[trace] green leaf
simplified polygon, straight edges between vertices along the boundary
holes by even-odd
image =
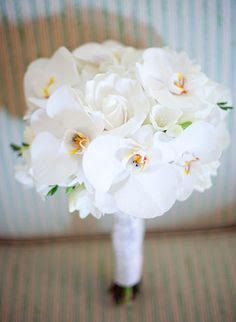
[[[178,124],[184,129],[185,129],[193,123],[190,121],[185,121],[185,122]]]
[[[217,106],[223,110],[226,110],[224,111],[228,110],[233,109],[233,106],[229,106],[225,105],[228,103],[226,102],[219,102],[218,101]]]
[[[53,196],[55,194],[59,187],[58,185],[53,185],[55,186],[51,186],[53,187],[48,191],[47,196]]]
[[[11,147],[13,151],[21,151],[21,146],[17,145],[13,143],[11,143],[10,146]]]
[[[70,187],[66,187],[66,192],[65,190],[66,194],[70,194],[75,188],[77,186],[68,186]]]
[[[226,105],[227,103],[227,101],[223,102],[218,102],[217,105]]]
[[[22,146],[28,148],[30,145],[28,143],[22,142]]]
[[[17,156],[19,157],[22,156],[23,152],[27,150],[28,148],[29,150],[29,144],[28,144],[24,142],[23,141],[22,146],[20,146],[16,144],[12,143],[11,145],[10,143],[10,146],[14,152],[18,152]]]

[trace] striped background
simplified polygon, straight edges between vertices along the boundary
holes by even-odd
[[[108,294],[107,289],[112,280],[111,245],[110,240],[89,241],[78,243],[62,243],[38,245],[11,246],[1,245],[0,250],[0,318],[1,322],[124,322],[236,322],[236,285],[235,272],[236,260],[235,255],[236,239],[235,232],[221,232],[211,234],[195,235],[163,236],[158,238],[145,240],[145,260],[142,292],[132,306],[114,307]]]
[[[27,64],[38,56],[50,56],[55,49],[64,44],[71,49],[87,41],[101,41],[108,38],[116,39],[128,44],[140,47],[168,45],[178,50],[183,49],[194,59],[202,65],[204,70],[210,77],[231,87],[236,101],[236,67],[235,63],[236,51],[235,44],[236,26],[236,0],[230,0],[84,0],[0,0],[0,106],[0,184],[0,235],[10,237],[31,236],[49,234],[91,233],[109,231],[112,219],[107,217],[100,221],[92,219],[82,221],[76,216],[67,214],[65,198],[61,193],[53,199],[43,203],[34,191],[25,190],[13,179],[13,166],[16,161],[9,149],[9,142],[19,143],[23,126],[20,118],[25,108],[22,87],[22,77]],[[232,138],[231,146],[224,155],[218,177],[214,181],[214,187],[203,194],[195,193],[186,203],[179,203],[165,216],[148,222],[149,227],[161,230],[172,229],[214,227],[236,223],[236,203],[235,199],[236,183],[236,169],[235,165],[236,147],[236,136],[233,130],[236,119],[236,113],[232,112],[229,122]]]

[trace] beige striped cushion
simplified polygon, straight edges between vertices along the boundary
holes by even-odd
[[[108,287],[112,281],[111,242],[107,240],[54,244],[14,246],[0,246],[0,322],[7,322],[60,322],[121,322],[125,321],[150,322],[236,322],[236,316],[235,251],[236,243],[235,231],[201,235],[173,236],[148,239],[145,244],[145,263],[142,292],[140,296],[132,306],[115,308],[107,292]]]

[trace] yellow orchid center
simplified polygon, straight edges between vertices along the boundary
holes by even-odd
[[[77,132],[77,133],[73,135],[72,140],[72,145],[75,147],[69,151],[70,156],[71,155],[75,155],[74,154],[82,152],[88,145],[89,144],[89,140],[88,137],[83,134],[79,132]]]
[[[114,58],[119,62],[120,62],[121,58],[121,56],[119,52],[117,51],[115,51],[112,53]]]
[[[189,175],[191,168],[193,162],[194,164],[194,162],[199,160],[198,156],[197,158],[196,156],[194,159],[187,161],[185,161],[184,166],[184,173],[185,175]]]
[[[139,167],[143,170],[148,161],[148,157],[146,155],[142,156],[143,155],[136,153],[138,154],[134,154],[132,158],[132,162],[134,165],[134,166],[138,168]]]
[[[187,90],[185,88],[185,78],[181,72],[177,72],[176,77],[174,83],[174,85],[178,88],[180,92],[179,91],[180,96],[182,94],[186,94],[187,92]]]
[[[55,79],[54,77],[50,77],[49,81],[48,82],[44,88],[43,87],[43,92],[44,98],[49,98],[50,94],[50,93],[49,91],[51,86],[55,83]]]

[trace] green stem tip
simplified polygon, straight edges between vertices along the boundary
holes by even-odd
[[[140,284],[142,283],[137,283],[137,284],[131,287],[126,287],[120,286],[115,283],[113,283],[110,288],[109,290],[112,295],[113,299],[116,304],[128,304],[132,302],[137,296],[137,295],[140,291]]]

